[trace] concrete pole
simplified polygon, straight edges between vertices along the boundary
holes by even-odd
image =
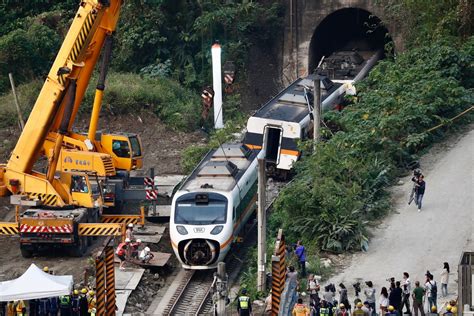
[[[227,277],[226,273],[225,264],[224,262],[219,262],[217,268],[217,282],[216,286],[218,293],[218,298],[216,306],[216,312],[217,316],[225,316],[226,314],[226,309],[227,287]]]
[[[316,148],[316,144],[319,142],[320,138],[320,131],[321,109],[321,84],[319,76],[317,76],[313,83],[314,84],[313,113],[313,138],[314,142],[313,147],[315,151]]]
[[[13,95],[18,117],[21,130],[23,130],[25,124],[22,116],[18,98],[17,95],[14,80],[12,74],[13,73],[8,73],[11,85]]]
[[[265,164],[265,159],[259,155],[258,160],[258,215],[258,264],[257,289],[260,293],[265,291],[266,271],[265,260],[266,262],[266,220],[265,203],[266,199],[265,194],[266,185]]]
[[[214,99],[213,98],[214,105],[214,125],[215,129],[220,129],[224,127],[223,121],[222,100],[222,82],[221,51],[221,47],[219,43],[214,43],[211,50],[212,60],[213,79]]]

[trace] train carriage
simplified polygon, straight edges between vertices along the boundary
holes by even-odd
[[[215,150],[210,151],[176,193],[173,198],[170,220],[170,234],[173,250],[185,269],[208,269],[215,268],[218,262],[222,261],[229,250],[233,242],[255,209],[257,197],[257,150],[252,150],[242,144],[225,144]]]

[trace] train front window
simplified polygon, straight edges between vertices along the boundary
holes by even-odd
[[[217,200],[210,198],[207,203],[198,203],[194,200],[181,200],[176,203],[175,220],[175,224],[196,225],[226,224],[227,205],[226,201],[221,200]]]

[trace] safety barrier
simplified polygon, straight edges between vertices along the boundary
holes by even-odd
[[[116,302],[115,289],[115,279],[114,256],[114,250],[112,246],[105,246],[105,259],[106,281],[106,315],[115,315]]]
[[[79,235],[84,236],[124,236],[125,226],[124,224],[114,223],[81,223],[77,226],[79,226]]]
[[[286,265],[285,258],[286,250],[284,237],[282,229],[279,229],[277,237],[275,244],[274,252],[272,256],[272,315],[277,316],[279,313],[282,293],[283,293],[285,285],[286,271]]]
[[[141,206],[140,211],[140,215],[102,215],[101,218],[102,223],[121,223],[126,224],[145,225],[145,208]]]
[[[96,307],[97,311],[96,315],[105,315],[106,308],[106,304],[105,281],[105,267],[104,269],[105,264],[103,258],[104,257],[100,258],[100,257],[95,259],[96,269]]]
[[[19,234],[19,225],[18,223],[4,222],[0,222],[0,235],[15,235]]]

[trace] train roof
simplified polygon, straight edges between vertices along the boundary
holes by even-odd
[[[253,116],[260,118],[278,120],[292,122],[299,122],[309,114],[308,106],[304,94],[304,88],[305,86],[309,88],[312,93],[313,89],[313,82],[317,75],[311,75],[304,78],[299,78],[260,108]],[[321,77],[321,102],[323,102],[329,95],[340,87],[343,83],[334,83],[325,77]]]
[[[236,185],[257,155],[260,150],[252,150],[243,144],[238,143],[236,144],[224,144],[217,149],[210,151],[181,186],[180,190],[195,191],[211,189],[221,191],[232,191]]]

